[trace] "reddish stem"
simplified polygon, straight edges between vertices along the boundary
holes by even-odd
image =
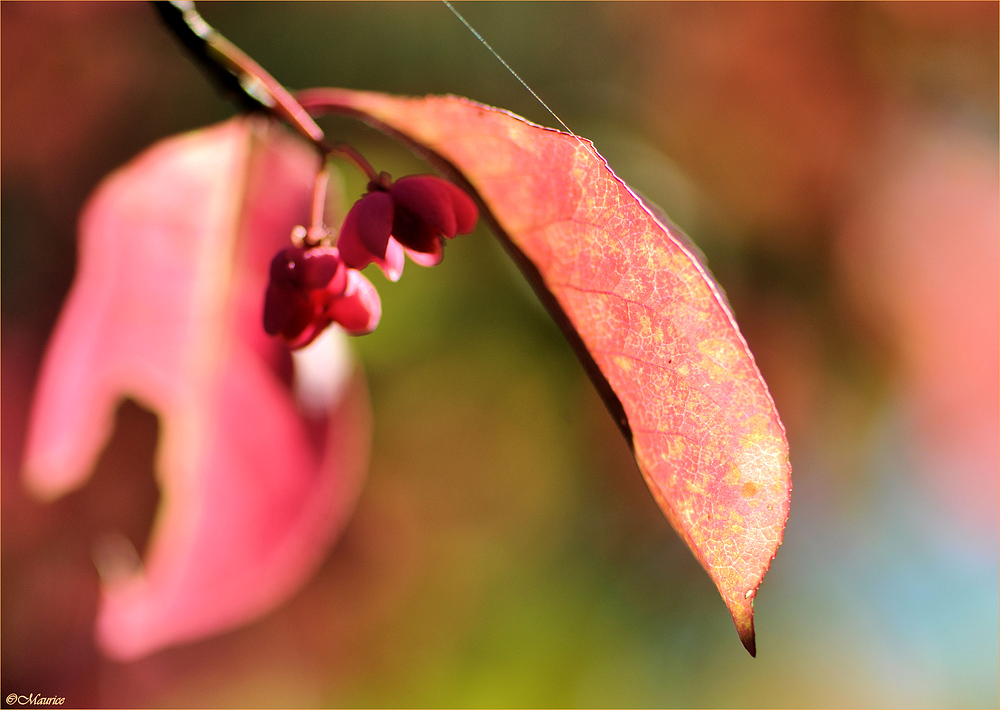
[[[344,142],[339,142],[329,147],[329,154],[336,153],[346,158],[355,164],[368,177],[369,181],[377,181],[379,175],[365,158],[355,148]]]
[[[325,224],[324,217],[329,176],[329,165],[324,158],[315,180],[312,208],[311,224],[308,233],[309,240],[316,245],[328,236],[328,230]]]

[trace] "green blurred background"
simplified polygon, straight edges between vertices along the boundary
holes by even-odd
[[[382,295],[384,316],[376,333],[353,341],[370,379],[376,430],[368,483],[352,522],[316,577],[285,606],[243,629],[125,665],[102,659],[91,640],[99,584],[90,547],[105,530],[122,530],[142,549],[157,501],[151,470],[158,427],[154,415],[128,402],[90,485],[47,506],[25,495],[18,480],[27,411],[44,343],[73,276],[76,214],[99,178],[159,138],[227,118],[232,111],[144,4],[2,3],[2,691],[65,696],[67,706],[800,706],[998,706],[998,614],[998,5],[994,3],[636,3],[457,3],[462,13],[575,132],[591,139],[621,178],[662,207],[700,245],[729,297],[788,428],[795,483],[786,539],[756,600],[759,658],[748,657],[711,582],[661,516],[609,416],[559,333],[485,227],[449,244],[443,265],[431,270],[410,265],[397,285],[369,273]],[[441,3],[210,3],[198,4],[205,18],[289,87],[336,86],[410,94],[455,93],[509,109],[547,126],[556,123]],[[361,126],[338,118],[323,125],[395,176],[425,169],[406,151]],[[360,195],[363,182],[346,169],[347,194]]]

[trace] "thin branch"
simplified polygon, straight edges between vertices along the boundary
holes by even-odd
[[[329,164],[324,164],[318,172],[315,180],[312,207],[311,223],[308,233],[311,240],[317,243],[328,236],[325,224],[325,212],[327,192],[329,177]]]
[[[193,2],[177,0],[172,2],[158,1],[153,3],[164,22],[184,46],[188,48],[205,71],[245,110],[264,111],[289,124],[304,138],[312,142],[324,156],[331,152],[331,147],[325,143],[323,131],[288,91],[263,68],[208,24],[196,10]]]
[[[169,29],[192,54],[197,62],[225,93],[247,111],[262,111],[286,122],[319,150],[324,166],[327,157],[334,154],[339,155],[354,163],[370,181],[378,181],[379,175],[365,158],[350,145],[340,142],[331,145],[326,142],[323,131],[290,92],[250,57],[210,26],[198,13],[193,2],[186,0],[165,1],[159,0],[152,3]]]

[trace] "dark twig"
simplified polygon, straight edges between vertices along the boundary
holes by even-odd
[[[190,52],[201,67],[231,99],[238,103],[243,110],[265,112],[287,123],[318,149],[323,163],[331,155],[339,155],[353,163],[372,181],[378,180],[378,174],[366,159],[350,145],[341,142],[330,144],[325,141],[323,131],[290,92],[257,63],[208,24],[200,15],[191,1],[178,0],[174,1],[156,1],[152,3],[169,29]]]
[[[193,55],[199,64],[243,110],[264,111],[289,124],[304,138],[313,143],[324,157],[334,150],[325,143],[323,131],[288,91],[258,64],[204,21],[191,1],[158,1],[153,3],[166,25]]]

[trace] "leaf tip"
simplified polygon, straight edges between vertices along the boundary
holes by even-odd
[[[740,639],[743,645],[752,657],[756,658],[756,646],[753,616],[752,596],[747,599],[745,604],[740,604],[737,606],[730,606],[730,610]]]
[[[740,639],[749,654],[754,658],[756,657],[756,648],[755,635],[752,620],[748,629],[738,629]]]

